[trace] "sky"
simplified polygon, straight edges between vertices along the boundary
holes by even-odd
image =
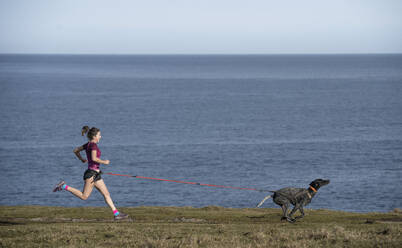
[[[314,54],[373,53],[402,53],[402,0],[230,0],[40,0],[0,0],[0,53],[67,54]]]

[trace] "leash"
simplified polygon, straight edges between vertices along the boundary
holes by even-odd
[[[235,187],[231,186],[218,185],[208,184],[193,182],[189,182],[176,180],[164,179],[148,177],[133,175],[129,175],[110,173],[106,173],[104,174],[116,176],[129,177],[133,178],[151,180],[162,181],[178,183],[195,185],[202,186],[214,187],[221,188],[234,189],[241,190],[245,190],[263,192],[271,192],[268,190],[252,188]]]

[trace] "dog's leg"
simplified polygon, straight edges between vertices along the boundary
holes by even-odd
[[[287,220],[288,218],[288,209],[289,205],[288,204],[285,204],[281,205],[281,207],[283,211],[283,215],[281,219],[282,220]]]
[[[304,217],[305,215],[303,208],[303,206],[301,206],[300,205],[299,210],[301,214],[300,216],[295,217],[295,219],[299,219]]]
[[[267,199],[271,198],[271,195],[269,195],[265,197],[256,207],[257,208],[259,208]]]
[[[300,210],[301,205],[298,204],[297,203],[289,214],[287,220],[292,223],[296,221],[294,217],[293,219],[292,216],[299,208]]]
[[[299,209],[299,205],[297,203],[292,210],[289,215],[290,218],[292,218],[292,215]]]

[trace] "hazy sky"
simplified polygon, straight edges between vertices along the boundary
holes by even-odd
[[[0,0],[0,53],[63,53],[140,54],[212,54],[216,53],[241,54],[315,53],[402,53],[402,0],[274,0],[135,0]]]

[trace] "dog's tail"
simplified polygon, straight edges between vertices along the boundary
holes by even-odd
[[[257,208],[258,208],[268,199],[272,197],[272,195],[269,195],[265,197],[256,207]]]

